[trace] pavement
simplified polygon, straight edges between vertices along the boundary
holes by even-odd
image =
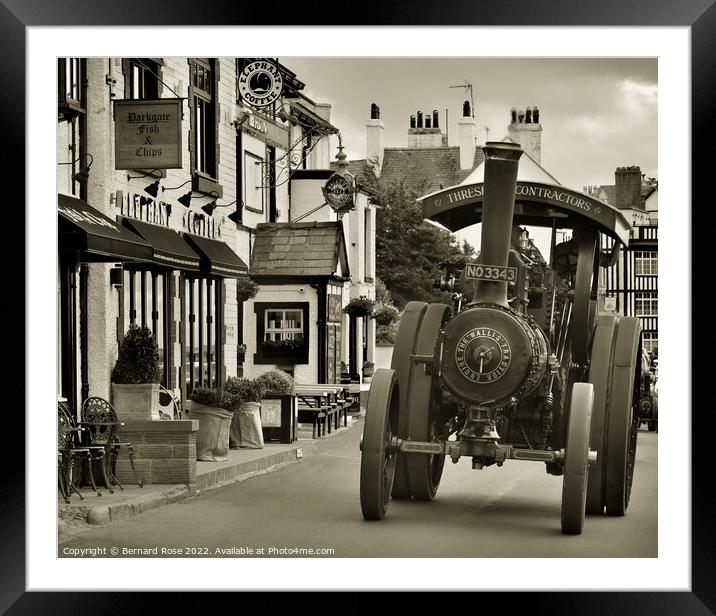
[[[229,449],[228,460],[216,462],[197,461],[197,480],[195,493],[191,494],[187,485],[148,484],[142,487],[132,484],[123,484],[123,489],[114,488],[114,493],[109,493],[105,488],[100,488],[101,496],[97,496],[89,487],[81,488],[82,500],[75,492],[68,505],[58,493],[58,544],[64,543],[99,525],[107,525],[123,521],[138,515],[188,498],[195,497],[206,491],[277,470],[287,465],[300,462],[316,453],[319,439],[313,439],[310,426],[303,427],[299,424],[298,439],[292,444],[266,443],[263,449]],[[348,415],[348,425],[323,436],[320,440],[329,439],[350,430],[359,423],[359,416]]]

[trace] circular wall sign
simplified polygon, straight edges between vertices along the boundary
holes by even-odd
[[[353,204],[353,187],[351,182],[340,174],[335,174],[328,179],[322,190],[325,198],[327,202],[334,210],[339,211],[349,209]]]
[[[242,99],[247,103],[255,107],[267,107],[277,100],[282,93],[283,83],[282,76],[276,64],[266,60],[258,60],[245,65],[239,77],[239,92]]]

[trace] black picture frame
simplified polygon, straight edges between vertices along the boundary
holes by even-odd
[[[370,0],[351,13],[357,25],[536,26],[690,26],[692,50],[692,153],[692,183],[692,202],[708,203],[706,185],[710,178],[708,145],[712,143],[716,72],[713,68],[716,55],[716,8],[711,0],[684,0],[676,2],[605,0],[599,3],[576,0],[572,2],[522,0],[470,3],[459,0],[414,0],[410,3],[378,3]],[[3,97],[4,144],[15,160],[25,160],[25,62],[26,28],[30,26],[110,25],[146,26],[185,25],[331,25],[344,20],[339,11],[350,6],[324,2],[285,4],[279,10],[269,5],[204,0],[199,11],[195,4],[156,0],[151,5],[135,0],[112,3],[96,1],[4,0],[0,5],[0,48],[3,54],[6,84],[15,84]],[[710,460],[713,410],[705,405],[692,432],[692,592],[612,592],[484,594],[468,601],[497,601],[513,612],[525,607],[532,613],[567,614],[707,614],[716,612],[716,558],[714,525],[716,506]],[[150,602],[159,601],[165,609],[178,600],[186,611],[205,606],[202,598],[191,594],[141,596],[136,593],[93,593],[26,592],[25,558],[24,417],[8,406],[4,419],[7,449],[0,523],[3,550],[0,562],[0,611],[10,614],[73,614],[94,612],[117,613],[146,612]],[[700,360],[692,351],[693,380],[700,382],[709,359]],[[15,204],[24,193],[24,182],[14,182],[10,193]],[[351,613],[361,606],[380,599],[367,596],[352,600]],[[689,412],[688,405],[694,394],[690,383],[683,408],[674,411]],[[707,282],[711,277],[707,274],[692,279]],[[44,376],[28,373],[27,382]],[[688,204],[679,204],[687,215]],[[688,326],[683,334],[692,339]],[[39,411],[26,408],[28,414]]]

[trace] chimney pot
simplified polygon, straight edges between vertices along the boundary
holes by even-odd
[[[411,115],[410,118],[410,128],[416,128],[416,117],[415,115]]]
[[[532,109],[528,107],[526,110],[526,114],[525,123],[531,124],[532,122]]]
[[[371,105],[371,119],[380,119],[380,110],[377,104],[373,103]]]
[[[518,119],[519,123],[523,123],[524,122],[525,112],[523,111],[519,111],[517,115],[518,115]]]
[[[418,111],[417,114],[417,128],[423,128],[423,115],[421,111]]]
[[[511,122],[513,123],[517,122],[517,112],[515,108],[511,109]]]
[[[538,124],[539,122],[539,110],[537,107],[533,107],[532,115],[533,123]]]
[[[425,128],[430,129],[431,127],[431,117],[430,115],[426,115],[425,118]]]
[[[469,101],[464,101],[463,106],[463,117],[472,117],[470,103]]]
[[[433,114],[432,124],[434,128],[439,128],[439,114],[437,110],[433,110]]]

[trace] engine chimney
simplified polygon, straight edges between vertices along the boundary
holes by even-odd
[[[383,146],[384,124],[380,117],[380,109],[374,102],[371,106],[371,114],[370,119],[366,121],[366,160],[375,162],[374,170],[379,176],[383,160],[384,147]]]
[[[485,266],[504,267],[508,265],[508,259],[511,242],[516,187],[519,159],[523,152],[518,144],[503,142],[489,142],[482,148],[485,156],[484,193],[482,211],[481,249],[479,262]],[[507,282],[480,281],[476,282],[473,302],[489,302],[507,307]]]

